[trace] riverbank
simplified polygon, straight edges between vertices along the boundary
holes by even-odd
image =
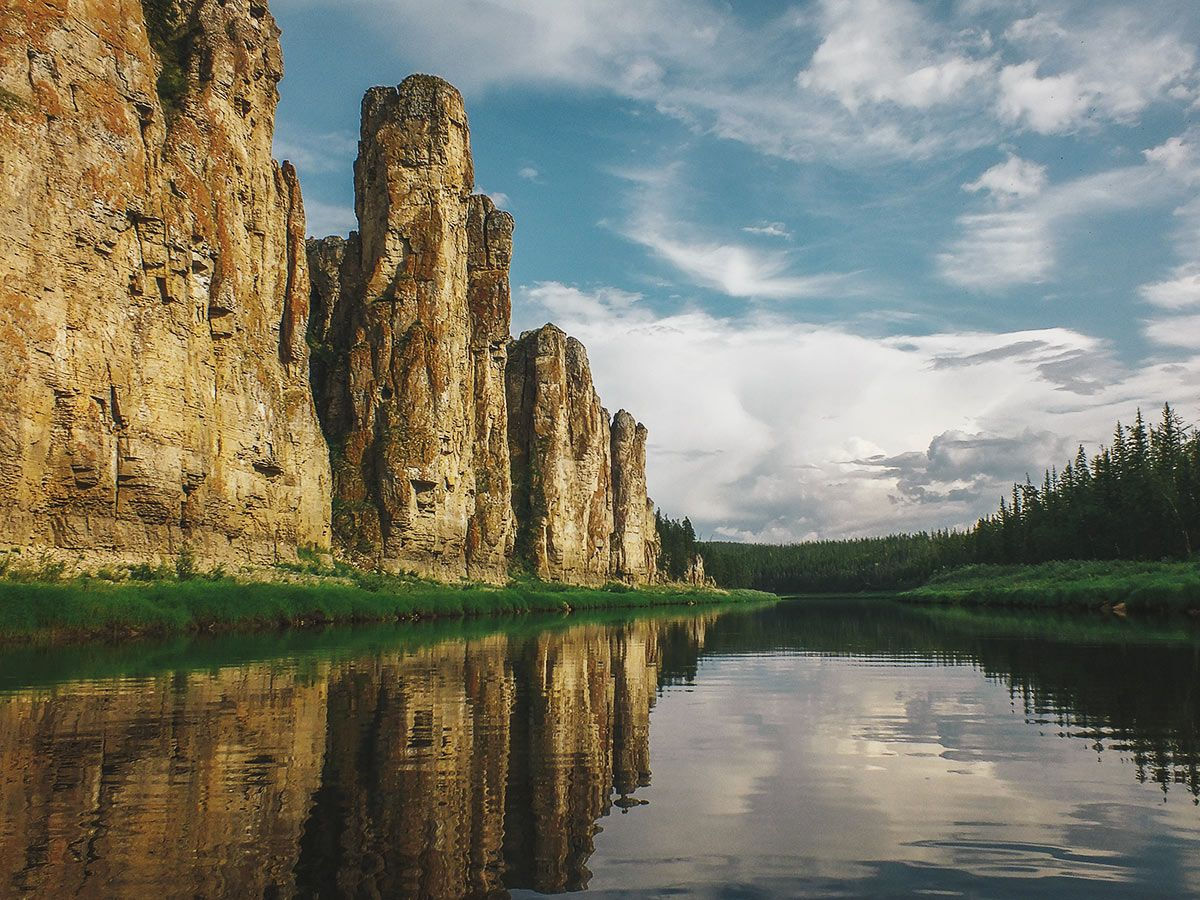
[[[933,577],[925,585],[899,594],[897,598],[905,602],[997,607],[1065,609],[1108,609],[1117,612],[1185,612],[1200,616],[1200,565],[1190,562],[1060,561],[1031,565],[975,565],[958,568]]]
[[[628,609],[704,604],[733,604],[777,599],[774,595],[744,590],[727,591],[671,585],[634,588],[619,583],[592,588],[516,580],[504,588],[478,584],[445,585],[407,576],[376,574],[341,568],[335,573],[283,571],[277,579],[244,580],[223,575],[172,575],[160,570],[120,578],[84,576],[62,581],[0,579],[0,641],[106,639],[214,631],[290,627],[340,623],[370,623],[424,619],[442,619],[581,610]]]

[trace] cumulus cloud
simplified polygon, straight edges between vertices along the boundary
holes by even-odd
[[[522,322],[554,321],[587,345],[598,389],[611,408],[628,407],[650,428],[649,471],[654,500],[675,514],[689,514],[704,533],[742,539],[797,540],[968,524],[993,507],[1012,482],[1070,457],[1077,443],[1106,440],[1115,419],[1168,400],[1193,396],[1200,358],[1122,368],[1106,342],[1066,328],[1008,333],[952,332],[878,339],[859,335],[841,326],[807,324],[760,312],[734,320],[687,308],[661,315],[635,293],[547,282],[517,290],[514,313]],[[1062,368],[1097,374],[1097,384],[1066,377]]]
[[[529,181],[536,182],[540,180],[540,173],[538,169],[532,166],[524,166],[518,170],[518,177]]]
[[[1046,167],[1010,154],[1005,161],[987,170],[974,181],[963,185],[964,190],[974,193],[985,191],[999,201],[1034,197],[1041,193],[1047,182],[1047,174]]]

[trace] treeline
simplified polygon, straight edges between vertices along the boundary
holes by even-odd
[[[705,563],[705,571],[722,587],[754,585],[759,589],[780,593],[823,593],[898,590],[922,585],[936,571],[971,562],[971,536],[963,531],[890,535],[885,537],[838,541],[823,541],[789,545],[771,545],[705,541],[699,548]]]
[[[1003,498],[996,513],[985,517],[969,530],[895,535],[887,537],[786,545],[769,545],[708,542],[698,545],[708,573],[723,587],[751,587],[779,592],[826,592],[906,589],[922,583],[941,570],[974,563],[1037,563],[1063,559],[1132,560],[1187,559],[1200,547],[1200,433],[1187,425],[1165,404],[1158,424],[1147,425],[1139,411],[1132,427],[1117,423],[1112,442],[1089,459],[1083,448],[1061,469],[1047,469],[1040,485],[1028,479]]]
[[[698,544],[693,525],[686,516],[681,520],[672,519],[663,514],[661,510],[656,510],[656,525],[660,541],[660,548],[658,562],[660,572],[665,573],[673,581],[679,581],[685,578],[697,553]]]

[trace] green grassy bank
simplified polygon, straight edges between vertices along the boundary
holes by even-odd
[[[925,585],[900,594],[899,599],[908,602],[1003,607],[1078,609],[1112,609],[1131,612],[1187,612],[1200,615],[1200,564],[1192,562],[1076,561],[1060,561],[1031,565],[975,565],[957,568],[931,578]]]
[[[723,591],[666,586],[633,589],[617,583],[594,589],[533,582],[516,582],[503,588],[476,584],[442,585],[410,577],[356,573],[332,576],[304,575],[293,581],[241,581],[226,576],[108,580],[89,576],[58,582],[10,579],[0,580],[0,640],[98,638],[340,623],[362,623],[434,618],[461,618],[505,614],[610,609],[631,609],[702,603],[740,603],[775,599],[773,595],[752,591]]]

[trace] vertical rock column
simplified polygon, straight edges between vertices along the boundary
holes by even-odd
[[[517,519],[516,556],[539,578],[577,583],[602,583],[610,572],[610,539],[613,529],[610,428],[609,419],[594,388],[584,345],[551,324],[524,334],[509,346],[507,384],[514,513]]]
[[[335,474],[335,530],[346,545],[374,556],[386,569],[415,571],[432,577],[455,578],[466,575],[467,526],[475,511],[474,401],[470,319],[467,304],[467,211],[473,176],[468,127],[461,95],[452,86],[432,76],[414,75],[395,88],[371,88],[363,98],[360,148],[355,167],[356,207],[361,231],[347,243],[340,275],[340,303],[348,308],[333,313],[337,360],[323,390],[348,402],[349,408],[335,416],[321,415],[331,444]]]
[[[510,214],[497,208],[487,196],[471,196],[467,222],[468,257],[468,301],[470,316],[470,347],[473,381],[474,419],[474,471],[475,503],[467,534],[467,573],[472,579],[499,580],[506,576],[514,539],[505,379],[511,310],[509,268],[512,252],[514,221]]]
[[[613,419],[611,439],[614,527],[611,544],[612,575],[633,584],[653,581],[656,570],[657,547],[652,505],[648,501],[645,470],[647,429],[625,410],[620,410]]]

